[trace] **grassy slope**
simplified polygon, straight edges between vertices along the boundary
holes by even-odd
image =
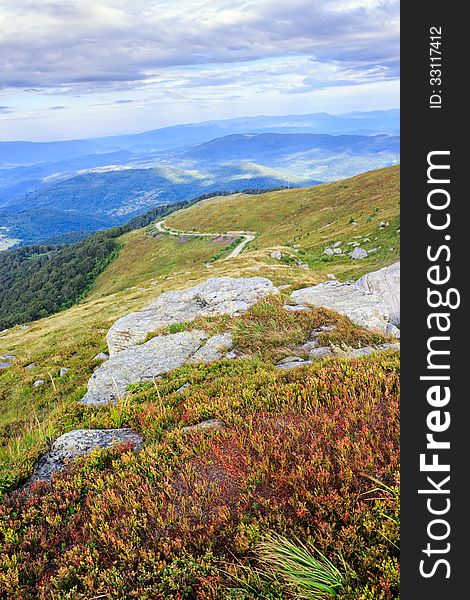
[[[175,238],[168,236],[151,236],[152,227],[127,234],[120,239],[123,247],[117,259],[100,275],[87,299],[69,310],[36,322],[27,330],[16,328],[0,335],[0,354],[15,354],[18,358],[13,368],[0,372],[0,431],[7,448],[0,451],[7,463],[18,463],[22,454],[25,473],[44,445],[37,446],[37,438],[43,439],[42,433],[37,431],[37,422],[47,422],[50,414],[60,405],[79,398],[95,365],[93,356],[105,348],[105,335],[112,322],[121,316],[144,305],[166,290],[185,287],[210,277],[224,275],[247,276],[259,275],[269,277],[276,284],[290,284],[298,288],[325,279],[325,273],[333,272],[339,277],[355,277],[396,260],[398,255],[398,168],[393,167],[332,184],[299,190],[286,190],[252,197],[239,195],[208,200],[172,215],[167,223],[177,228],[216,231],[242,229],[259,231],[260,235],[237,259],[213,261],[211,269],[204,267],[225,245],[203,238]],[[380,239],[370,245],[382,245],[382,250],[362,261],[351,261],[349,257],[331,259],[322,255],[325,246],[337,240],[347,242],[364,233]],[[307,269],[270,259],[271,250],[278,247],[312,266]],[[58,380],[57,373],[62,365],[71,369],[66,377]],[[46,383],[42,388],[32,388],[36,379],[44,379]],[[382,230],[377,226],[381,220],[390,222],[390,227]],[[29,372],[23,368],[32,361],[38,366]],[[299,244],[300,255],[289,244]],[[359,222],[356,226],[349,224],[351,217]],[[24,428],[32,432],[25,437]]]
[[[224,243],[204,238],[175,238],[164,235],[153,236],[153,227],[132,232],[121,238],[122,249],[116,260],[100,275],[88,297],[81,303],[61,313],[34,323],[26,331],[17,327],[0,335],[0,354],[14,354],[18,357],[13,367],[0,373],[0,460],[3,464],[0,486],[6,488],[28,475],[35,460],[59,434],[74,428],[131,425],[143,431],[147,439],[160,443],[164,432],[177,424],[195,422],[200,418],[219,416],[237,422],[246,418],[233,400],[229,400],[230,412],[221,413],[205,400],[189,394],[185,406],[178,407],[178,398],[170,394],[167,401],[177,412],[169,421],[160,411],[160,392],[150,392],[144,403],[119,407],[84,407],[75,402],[83,395],[87,381],[97,363],[92,359],[98,351],[106,350],[105,335],[112,322],[122,315],[141,307],[166,290],[186,287],[209,277],[221,275],[247,276],[264,275],[277,283],[300,287],[325,279],[325,273],[333,272],[340,277],[354,277],[397,259],[398,195],[398,169],[392,168],[326,186],[255,196],[209,200],[172,216],[168,221],[174,228],[208,230],[256,229],[261,235],[235,260],[225,260],[221,257],[211,262],[224,248]],[[299,342],[312,328],[303,315],[290,315],[269,303],[230,325],[239,345],[258,355],[256,368],[271,380],[280,377],[286,383],[285,394],[291,394],[289,376],[275,373],[270,363],[274,357],[289,352],[289,340]],[[324,259],[322,253],[325,246],[337,240],[347,241],[364,234],[379,238],[384,250],[363,261],[352,261],[348,258]],[[308,263],[313,268],[307,269],[271,259],[270,252],[276,247]],[[190,376],[197,382],[205,372],[210,380],[210,370],[194,367],[173,375],[175,390]],[[245,367],[238,362],[223,368],[222,388],[231,378],[236,382]],[[357,371],[357,386],[369,387],[370,376]],[[384,361],[384,373],[396,373],[396,363]],[[247,364],[247,384],[260,388]],[[65,377],[59,379],[58,371],[63,365],[71,368]],[[379,570],[378,577],[394,578],[395,568],[392,563],[390,576]],[[36,379],[45,379],[45,385],[35,389],[32,384]],[[246,544],[250,554],[259,534]],[[23,368],[32,361],[38,366],[31,372]],[[389,228],[379,229],[380,220],[391,222]],[[299,523],[299,534],[312,526]],[[296,243],[305,254],[294,253]],[[387,471],[387,481],[391,484],[392,471]],[[352,218],[358,221],[357,227],[348,223]],[[268,404],[257,408],[270,412]],[[234,398],[244,393],[236,388]],[[298,375],[299,385],[302,390],[302,376]],[[299,411],[310,409],[299,404]],[[164,597],[176,597],[171,591]],[[382,598],[392,598],[388,592]],[[339,389],[345,389],[340,380]]]
[[[216,198],[206,200],[186,210],[173,213],[167,220],[167,225],[183,230],[195,229],[201,231],[249,230],[259,232],[259,236],[251,246],[252,250],[258,248],[261,256],[266,257],[266,248],[279,248],[287,254],[304,260],[319,273],[332,272],[338,277],[355,277],[398,259],[399,253],[399,166],[366,173],[350,179],[309,188],[267,193],[257,197],[240,195],[222,199]],[[349,258],[331,258],[323,255],[323,251],[328,245],[341,240],[345,249],[348,242],[358,241],[366,249],[382,247],[365,260],[353,263]],[[381,229],[378,225],[382,222],[389,222],[389,227]],[[293,244],[298,244],[299,253],[294,252]],[[357,225],[351,224],[350,219],[356,220]],[[369,238],[370,242],[363,242],[364,238]]]

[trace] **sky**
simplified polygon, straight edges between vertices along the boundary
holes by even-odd
[[[341,113],[359,110],[381,110],[399,107],[399,2],[393,0],[3,0],[0,4],[0,140],[41,140],[68,139],[144,131],[175,124],[257,115],[307,114],[317,112]]]

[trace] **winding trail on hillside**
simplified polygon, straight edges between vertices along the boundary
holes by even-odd
[[[232,237],[243,238],[241,242],[236,246],[226,258],[227,259],[235,258],[240,254],[247,244],[254,240],[256,236],[256,232],[240,231],[230,231],[223,233],[206,233],[191,231],[176,230],[176,229],[165,227],[165,220],[161,220],[155,224],[157,231],[174,236],[217,237],[228,236]]]

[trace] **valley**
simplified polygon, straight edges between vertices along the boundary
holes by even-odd
[[[119,225],[157,205],[187,200],[203,194],[309,186],[350,177],[359,173],[393,165],[399,162],[399,124],[396,111],[385,111],[376,115],[367,113],[351,116],[307,115],[302,118],[237,120],[212,124],[195,124],[122,137],[42,143],[16,142],[0,142],[0,225],[10,228],[11,236],[22,244],[43,242],[60,235],[71,236]]]

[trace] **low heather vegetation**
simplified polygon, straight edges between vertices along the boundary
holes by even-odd
[[[105,597],[114,598],[301,598],[301,588],[277,574],[268,575],[259,546],[274,533],[318,549],[341,573],[341,585],[337,590],[337,598],[382,600],[398,597],[398,468],[398,360],[395,355],[352,362],[333,360],[326,364],[281,373],[257,359],[187,367],[173,373],[160,382],[137,385],[127,400],[116,407],[76,407],[74,419],[95,426],[132,426],[147,438],[146,448],[137,455],[128,446],[95,453],[58,475],[53,483],[41,483],[7,497],[1,509],[2,568],[1,585],[12,597],[77,598]],[[219,418],[226,426],[223,432],[181,434],[181,427],[209,418]],[[177,392],[184,383],[191,385],[183,391]]]

